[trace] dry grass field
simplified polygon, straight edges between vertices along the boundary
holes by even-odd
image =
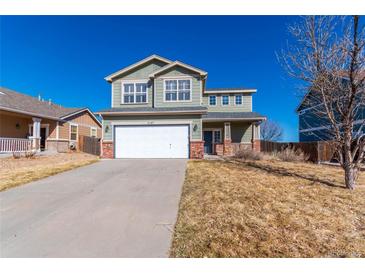
[[[0,159],[0,191],[46,177],[68,170],[93,163],[99,160],[97,156],[84,153],[62,153],[58,154],[45,156],[35,156],[33,159],[23,158],[16,159],[12,158],[4,158]]]
[[[343,174],[340,168],[306,163],[292,163],[275,160],[241,162],[233,161],[190,161],[188,167],[170,257],[365,257],[365,174],[361,173],[356,190],[350,191],[343,187]]]

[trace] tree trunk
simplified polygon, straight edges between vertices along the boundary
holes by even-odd
[[[345,171],[345,183],[347,188],[351,190],[352,190],[356,187],[355,186],[357,175],[357,170],[356,168],[351,166],[352,165],[346,165],[344,169]]]

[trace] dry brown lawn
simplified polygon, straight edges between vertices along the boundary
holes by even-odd
[[[267,161],[236,162],[232,161],[191,161],[189,162],[170,256],[175,257],[365,257],[365,174],[360,174],[357,189],[351,192],[343,187],[343,174],[340,168],[304,163],[293,163],[265,160]]]
[[[98,161],[98,157],[84,153],[62,153],[58,154],[45,156],[36,156],[32,159],[22,158],[18,159],[10,158],[4,158],[0,159],[0,191],[46,177],[68,170],[93,163]]]

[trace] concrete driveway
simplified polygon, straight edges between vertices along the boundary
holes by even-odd
[[[83,167],[2,192],[0,192],[0,228],[1,232],[0,247],[0,257],[167,257],[171,241],[173,228],[177,217],[178,206],[186,168],[186,160],[174,159],[139,159],[137,160],[105,160],[89,166]]]

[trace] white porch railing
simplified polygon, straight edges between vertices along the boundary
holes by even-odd
[[[0,137],[0,153],[3,152],[23,152],[30,151],[32,148],[32,140],[28,139],[18,138],[6,138]]]

